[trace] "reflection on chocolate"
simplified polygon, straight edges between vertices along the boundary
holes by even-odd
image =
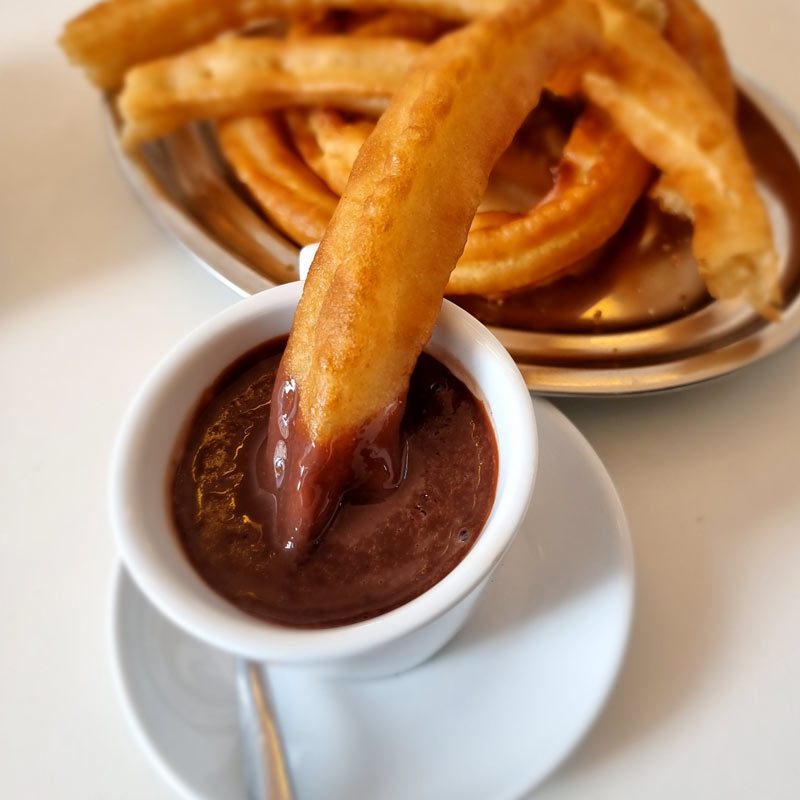
[[[397,488],[404,473],[404,449],[400,429],[406,404],[404,399],[399,399],[362,430],[346,432],[329,445],[320,445],[312,441],[297,420],[298,392],[293,380],[288,380],[281,365],[276,376],[272,397],[273,412],[270,416],[268,434],[258,456],[258,474],[261,487],[276,499],[276,519],[273,529],[276,546],[286,551],[295,551],[299,557],[304,556],[329,526],[338,508],[345,490],[360,498],[380,499],[384,494]]]
[[[465,555],[484,526],[494,499],[497,473],[497,451],[491,426],[481,405],[455,376],[436,360],[423,353],[413,374],[404,415],[390,415],[399,420],[402,453],[388,455],[377,446],[357,468],[377,477],[344,496],[326,532],[304,558],[284,551],[285,535],[276,536],[275,497],[264,488],[262,466],[273,389],[285,340],[260,347],[229,368],[204,397],[179,459],[171,491],[173,514],[180,540],[192,564],[212,588],[245,611],[266,620],[294,626],[332,626],[366,619],[409,601],[442,579]],[[291,387],[286,387],[284,413],[292,413]],[[285,426],[288,420],[275,413],[275,425]]]

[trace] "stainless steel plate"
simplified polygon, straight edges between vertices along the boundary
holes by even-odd
[[[755,112],[756,126],[743,130],[771,216],[781,260],[781,278],[786,302],[780,323],[767,322],[739,302],[703,300],[670,320],[612,330],[584,326],[581,330],[526,330],[492,327],[517,362],[530,388],[542,394],[573,395],[614,395],[644,393],[681,387],[724,375],[771,354],[800,333],[800,129],[788,113],[763,90],[741,77],[738,83]],[[147,145],[134,155],[123,151],[118,140],[119,122],[110,97],[105,103],[113,148],[122,170],[147,209],[215,276],[245,296],[297,277],[298,248],[269,225],[248,200],[222,162],[207,127],[199,124]],[[599,306],[597,296],[587,312]]]

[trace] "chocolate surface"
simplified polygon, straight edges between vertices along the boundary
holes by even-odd
[[[224,373],[209,391],[193,421],[171,487],[173,515],[180,540],[192,564],[211,587],[244,611],[272,622],[305,627],[340,625],[366,619],[408,602],[442,579],[467,553],[483,527],[495,498],[498,455],[492,429],[481,404],[445,366],[423,353],[414,372],[400,429],[402,444],[401,475],[346,494],[331,524],[311,550],[300,558],[284,549],[275,522],[275,498],[260,481],[258,467],[268,430],[272,395],[284,342],[272,342],[246,355]]]

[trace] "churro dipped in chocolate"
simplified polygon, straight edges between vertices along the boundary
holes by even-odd
[[[602,43],[599,17],[592,3],[555,0],[512,2],[503,11],[442,38],[423,53],[365,143],[309,273],[275,386],[269,435],[261,463],[262,485],[276,497],[278,546],[304,553],[325,530],[346,491],[383,491],[402,478],[402,447],[397,431],[412,370],[435,325],[450,273],[463,249],[468,230],[492,168],[539,97],[543,85],[565,64],[587,55]]]

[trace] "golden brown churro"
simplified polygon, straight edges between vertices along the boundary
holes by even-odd
[[[273,413],[286,424],[273,426],[267,450],[277,485],[290,487],[279,497],[277,529],[286,531],[286,545],[305,548],[328,523],[351,476],[328,469],[334,451],[336,463],[350,463],[348,453],[358,456],[362,431],[393,424],[386,411],[402,404],[413,367],[436,322],[448,277],[463,248],[471,221],[493,166],[538,98],[544,83],[562,63],[581,57],[600,45],[599,17],[590,2],[553,0],[512,2],[499,15],[479,21],[437,42],[421,56],[364,145],[310,271],[282,363],[283,379],[275,388]]]

